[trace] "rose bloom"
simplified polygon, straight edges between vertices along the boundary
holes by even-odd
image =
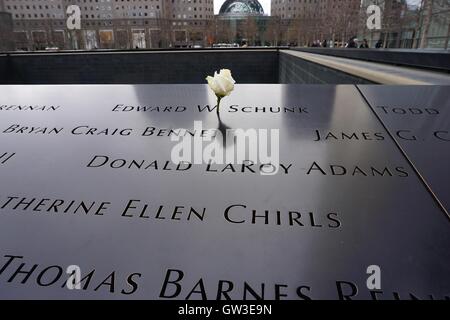
[[[233,78],[229,69],[221,69],[219,73],[215,72],[214,77],[208,76],[206,79],[210,88],[212,89],[216,96],[221,98],[229,95],[234,89],[235,80]]]

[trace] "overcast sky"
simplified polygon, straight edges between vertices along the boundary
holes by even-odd
[[[271,0],[259,0],[264,9],[265,14],[270,15],[270,12]],[[214,2],[215,10],[215,14],[218,14],[220,9],[220,8],[225,1],[226,0],[215,0]],[[416,4],[420,3],[421,0],[407,0],[408,3]]]

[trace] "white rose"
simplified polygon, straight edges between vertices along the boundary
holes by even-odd
[[[234,89],[235,80],[232,77],[230,69],[221,69],[219,73],[215,72],[214,77],[208,76],[206,79],[210,88],[212,89],[216,96],[222,98],[229,95]]]

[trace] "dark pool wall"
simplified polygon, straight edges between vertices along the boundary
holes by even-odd
[[[320,54],[328,55],[345,58],[397,65],[420,68],[442,72],[450,72],[450,50],[405,49],[363,49],[341,48],[292,48],[292,50]]]
[[[240,83],[278,83],[278,50],[272,50],[231,50],[209,51],[205,50],[197,51],[180,51],[166,52],[162,51],[124,52],[101,52],[25,54],[0,55],[0,83],[19,84],[145,84],[166,83],[170,84],[183,83],[204,83],[206,76],[221,68],[230,68]]]
[[[299,83],[328,84],[366,84],[371,82],[309,62],[282,52],[276,49],[237,50],[159,51],[126,51],[104,52],[48,53],[15,53],[7,55],[0,55],[0,83],[5,84],[156,84],[160,83],[169,84],[184,83],[188,84],[205,83],[205,76],[221,68],[228,68],[232,70],[235,78],[241,83]]]
[[[299,58],[286,53],[280,52],[279,57],[279,83],[293,83],[316,84],[373,84],[373,82],[344,73]]]

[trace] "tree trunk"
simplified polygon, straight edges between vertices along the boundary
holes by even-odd
[[[383,48],[388,48],[388,42],[389,32],[387,29],[384,34],[383,44]]]
[[[424,0],[424,7],[422,8],[423,12],[422,29],[422,31],[420,43],[420,48],[426,48],[428,44],[428,34],[431,22],[433,5],[433,0]]]
[[[447,37],[445,43],[445,47],[443,48],[447,49],[449,48],[449,44],[450,30],[450,23],[448,27]]]

